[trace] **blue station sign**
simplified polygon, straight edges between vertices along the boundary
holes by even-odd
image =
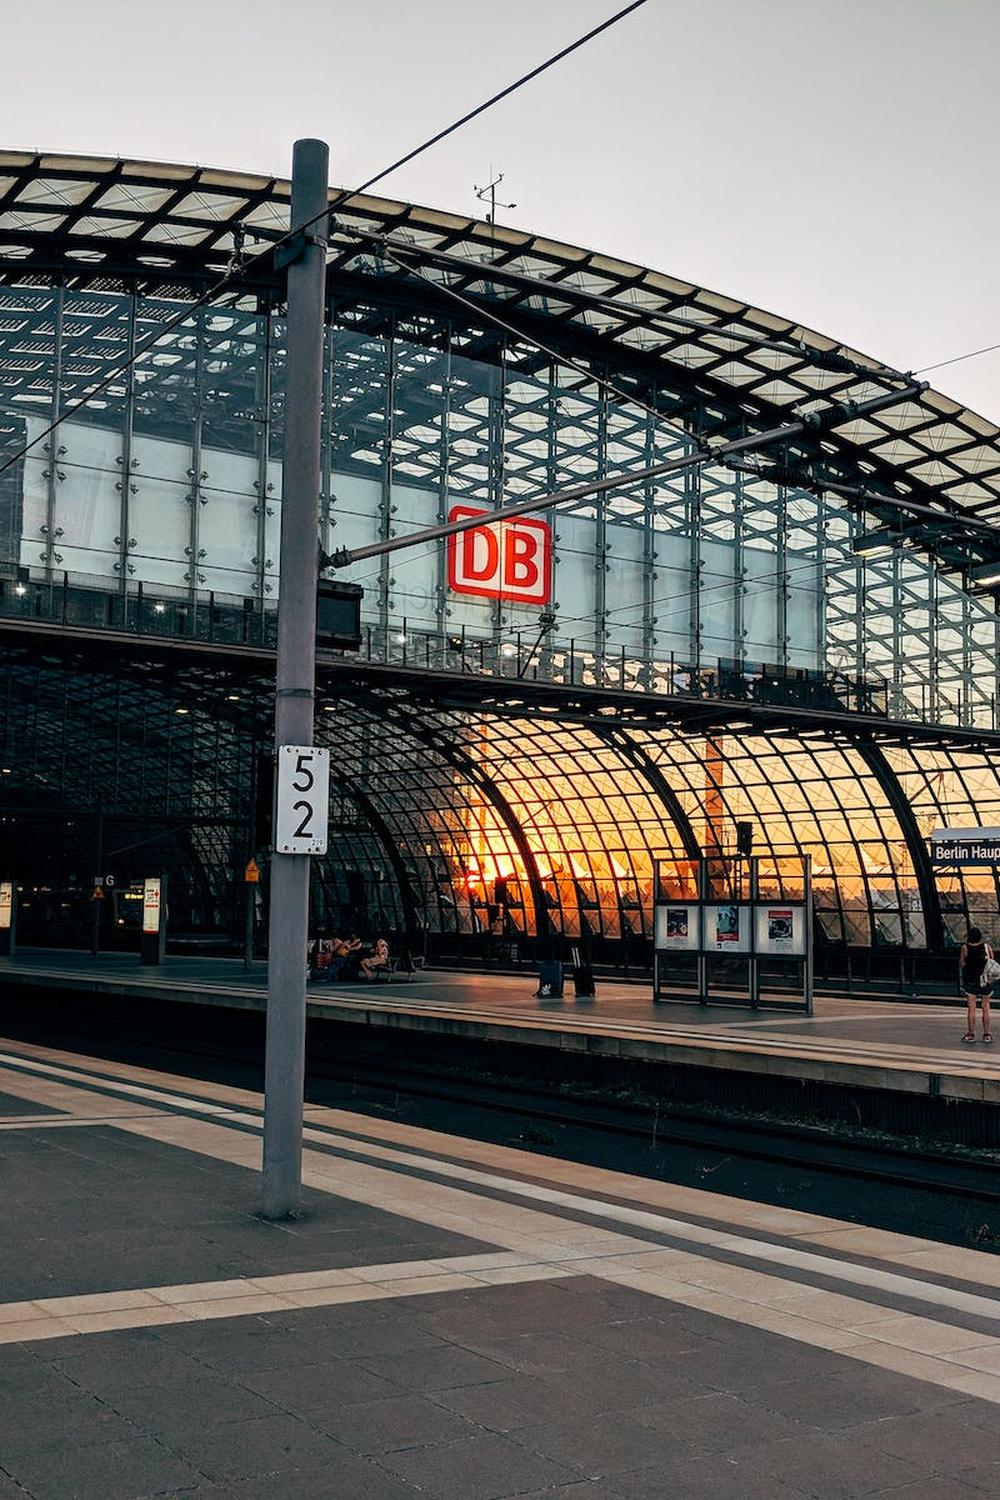
[[[931,859],[933,864],[969,867],[988,867],[1000,865],[1000,827],[957,827],[934,830],[931,835]]]

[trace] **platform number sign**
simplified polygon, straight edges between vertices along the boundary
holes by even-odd
[[[330,751],[310,746],[285,745],[278,748],[275,796],[275,849],[276,853],[316,855],[323,854],[327,851],[329,799]]]

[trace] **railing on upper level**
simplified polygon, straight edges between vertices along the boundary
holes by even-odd
[[[477,677],[536,680],[562,685],[835,711],[929,723],[997,729],[996,695],[974,700],[964,686],[950,694],[936,687],[909,684],[905,691],[884,678],[847,672],[720,658],[693,663],[671,654],[646,661],[624,646],[596,648],[593,639],[566,639],[532,629],[500,637],[461,629],[442,632],[414,626],[405,619],[363,625],[360,650],[344,656],[367,663]],[[59,573],[51,581],[27,578],[23,570],[7,570],[14,576],[0,577],[0,618],[16,618],[91,630],[125,632],[139,636],[273,649],[277,638],[277,605],[273,602],[205,591],[193,598],[188,591],[130,581],[123,591],[114,581]]]

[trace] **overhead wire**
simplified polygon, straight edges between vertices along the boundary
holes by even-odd
[[[766,592],[776,592],[782,581],[802,571],[817,570],[819,560],[815,558],[786,570],[780,579],[776,576],[772,583],[759,580],[748,588],[738,579],[726,579],[717,584],[692,588],[682,592],[654,596],[648,603],[651,608],[665,602],[681,603],[723,590],[737,591],[743,589],[744,597],[751,598]],[[645,609],[645,604],[641,601],[605,611],[605,619],[630,611]],[[592,623],[593,615],[562,616],[557,620],[560,626],[580,622]],[[661,620],[673,618],[677,611],[657,617],[657,625]],[[623,628],[630,628],[627,622],[623,622]],[[803,588],[801,584],[792,587]]]
[[[413,258],[419,259],[419,251],[382,235],[370,234],[352,229],[349,234],[361,242],[370,241],[376,243],[388,259],[460,305],[477,318],[492,324],[584,377],[588,383],[606,391],[649,416],[659,425],[697,446],[690,433],[640,396],[627,390],[583,363],[545,343],[534,334],[527,334],[503,317],[428,274]],[[832,490],[844,497],[856,495],[858,499],[926,516],[936,521],[947,521],[992,535],[1000,535],[1000,526],[973,517],[941,512],[912,500],[803,475],[800,487],[815,490]],[[744,463],[719,456],[719,463],[753,475],[762,481],[770,477],[766,466],[752,471]],[[899,372],[886,372],[891,378],[905,380],[911,378]],[[706,460],[711,461],[712,451],[705,449]],[[489,276],[489,265],[484,265],[483,276]],[[791,408],[791,414],[796,415],[796,408]]]
[[[820,564],[818,558],[813,558],[784,571],[782,576],[770,581],[758,580],[749,586],[737,579],[724,579],[718,583],[655,596],[649,602],[649,606],[654,607],[662,603],[684,604],[694,598],[725,591],[736,592],[742,588],[744,598],[754,598],[767,592],[776,592],[784,581],[801,572],[816,571]],[[496,644],[510,643],[517,635],[536,628],[536,621],[502,630],[496,637]],[[558,615],[557,623],[560,628],[575,623],[594,624],[594,614]],[[630,611],[645,608],[642,602],[619,606],[605,612],[605,619]],[[429,549],[406,561],[423,561],[434,554],[434,549]],[[675,617],[678,611],[674,610],[657,618],[657,623]],[[376,581],[378,574],[367,574],[357,581],[362,582],[369,578]],[[793,589],[807,591],[805,584],[792,584]],[[398,614],[393,617],[398,621],[409,619],[406,615]],[[421,630],[420,622],[412,621],[414,629]],[[624,621],[624,628],[632,628]]]
[[[912,373],[920,375],[939,369],[954,365],[993,352],[1000,350],[1000,342],[990,345],[947,359],[917,369]]]
[[[320,213],[290,229],[255,255],[244,265],[234,259],[218,279],[153,333],[81,397],[73,402],[34,437],[0,465],[0,477],[68,419],[109,388],[173,330],[189,320],[192,314],[227,292],[239,291],[255,267],[270,260],[277,250],[286,246],[344,202],[367,191],[393,173],[492,108],[646,4],[648,0],[632,0],[628,4],[435,133],[353,189],[341,189]]]
[[[380,246],[391,245],[386,257],[396,262],[400,269],[411,273],[468,310],[478,319],[483,319],[547,355],[558,363],[573,369],[591,384],[608,391],[650,416],[657,422],[690,441],[690,434],[681,426],[637,395],[624,389],[605,376],[597,374],[592,368],[544,343],[535,334],[527,335],[498,314],[481,306],[454,289],[428,275],[417,265],[406,265],[406,255],[418,253],[382,236],[368,236],[352,230],[352,234],[361,241],[370,238],[377,240]],[[488,274],[488,267],[484,267],[484,274]]]
[[[350,235],[419,255],[425,259],[488,279],[491,275],[514,286],[535,287],[547,297],[580,302],[625,322],[631,314],[647,325],[662,325],[673,332],[708,335],[735,345],[750,345],[759,350],[809,360],[820,367],[864,381],[879,379],[909,382],[913,372],[904,372],[882,363],[862,365],[844,354],[811,346],[802,339],[772,337],[745,329],[733,330],[721,324],[701,323],[661,309],[641,309],[635,305],[580,290],[561,281],[545,280],[519,272],[513,273],[507,264],[493,261],[473,262],[447,251],[404,244],[392,237],[392,231],[367,231],[352,225]],[[733,349],[731,353],[735,358],[744,351]]]

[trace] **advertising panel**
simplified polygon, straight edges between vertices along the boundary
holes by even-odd
[[[755,949],[759,956],[773,956],[804,957],[806,953],[806,931],[805,910],[804,905],[775,901],[759,905],[755,908]]]
[[[13,893],[13,882],[0,882],[0,930],[9,931],[12,925]]]
[[[660,951],[698,951],[701,943],[701,909],[697,904],[672,903],[656,905],[654,920],[654,947]]]
[[[158,934],[160,929],[161,905],[161,877],[149,877],[144,880],[143,891],[142,930],[144,934]]]
[[[751,952],[751,937],[750,906],[726,902],[705,905],[705,925],[703,950],[710,953],[738,955]]]

